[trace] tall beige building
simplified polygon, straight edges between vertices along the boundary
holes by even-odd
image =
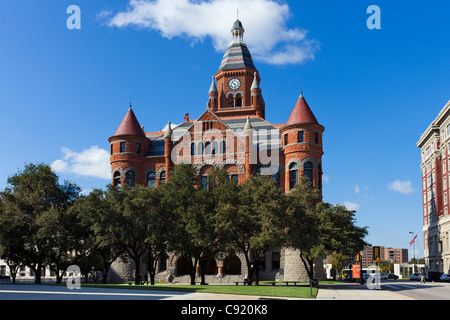
[[[450,230],[449,203],[450,187],[449,183],[450,179],[450,100],[432,122],[423,134],[417,144],[421,151],[421,161],[422,183],[423,191],[422,195],[423,201],[423,223],[424,245],[425,264],[429,272],[435,272],[446,273],[450,272],[450,243],[449,234]]]
[[[393,263],[402,263],[400,264],[408,263],[408,249],[392,248],[387,248],[383,246],[378,246],[366,245],[361,253],[361,260],[363,268],[367,268],[373,265],[377,262],[374,256],[374,248],[379,248],[379,259],[383,262],[390,261]]]

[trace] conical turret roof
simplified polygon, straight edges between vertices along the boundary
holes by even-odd
[[[121,123],[114,136],[127,135],[132,135],[136,136],[145,137],[145,134],[136,117],[131,107],[131,105],[127,113]]]
[[[308,104],[303,96],[303,94],[301,94],[288,120],[286,124],[286,126],[295,124],[300,123],[315,124],[319,124],[316,118],[310,108]]]

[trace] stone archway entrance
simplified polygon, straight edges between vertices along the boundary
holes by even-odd
[[[185,257],[181,256],[177,259],[176,264],[176,274],[177,276],[190,275],[191,263]]]
[[[218,271],[217,263],[215,259],[212,257],[208,259],[205,264],[205,275],[217,275]]]
[[[227,256],[224,260],[223,265],[223,273],[226,275],[240,275],[241,273],[241,260],[235,255],[231,256]]]

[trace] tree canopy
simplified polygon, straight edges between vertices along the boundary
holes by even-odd
[[[207,187],[201,183],[201,177],[196,167],[189,163],[176,166],[167,182],[158,188],[138,186],[132,187],[124,185],[120,189],[110,185],[104,190],[96,189],[87,195],[82,195],[78,186],[69,182],[59,183],[58,177],[47,164],[29,164],[22,170],[8,178],[8,185],[0,194],[0,252],[10,267],[13,280],[20,265],[27,265],[34,271],[36,283],[40,283],[41,269],[47,264],[56,272],[58,283],[69,264],[81,265],[86,276],[92,269],[101,270],[105,283],[111,264],[119,257],[133,261],[135,265],[135,283],[141,280],[141,263],[146,262],[151,281],[154,285],[158,261],[171,251],[187,261],[191,277],[191,284],[195,284],[196,270],[204,276],[206,264],[210,259],[224,254],[239,253],[246,258],[248,284],[259,281],[259,265],[267,251],[283,247],[296,249],[312,280],[314,276],[313,264],[315,259],[322,258],[332,253],[349,256],[363,250],[368,229],[356,226],[355,214],[342,205],[335,205],[323,202],[320,190],[312,186],[307,178],[288,193],[284,194],[275,180],[268,177],[253,177],[240,184],[229,178],[227,170],[213,167],[209,170]]]

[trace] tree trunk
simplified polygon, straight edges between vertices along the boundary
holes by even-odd
[[[39,262],[38,264],[33,267],[30,266],[35,273],[35,284],[41,284],[41,271],[42,267]]]
[[[62,283],[62,279],[64,274],[64,272],[60,272],[60,270],[56,270],[56,284],[60,284]]]
[[[259,260],[258,263],[255,263],[255,285],[259,285]]]
[[[247,283],[250,287],[252,285],[253,279],[253,272],[254,270],[253,265],[250,261],[250,260],[246,255],[247,269]]]
[[[200,259],[199,262],[200,269],[201,281],[200,285],[206,285],[205,277],[206,267],[206,260],[204,259]]]
[[[191,279],[191,285],[195,285],[196,271],[196,267],[198,262],[196,257],[194,260],[194,264],[192,265],[190,266],[192,266],[190,275]]]
[[[304,257],[302,253],[300,253],[300,257],[302,261],[307,272],[308,276],[310,280],[313,280],[314,276],[314,269],[313,260],[308,258],[309,257]]]
[[[135,285],[140,285],[141,277],[141,271],[140,269],[141,265],[140,261],[140,257],[136,257],[134,260],[135,264]]]

